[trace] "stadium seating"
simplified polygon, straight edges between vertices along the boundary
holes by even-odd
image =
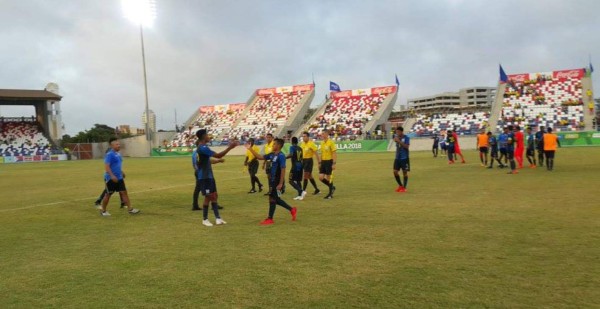
[[[193,146],[196,140],[195,134],[197,130],[204,129],[208,130],[211,135],[216,136],[224,132],[228,131],[243,112],[243,108],[237,109],[219,108],[219,106],[212,106],[205,108],[201,108],[198,118],[194,120],[192,125],[183,131],[177,134],[173,140],[169,144],[170,147],[174,147]]]
[[[477,134],[482,128],[486,127],[489,117],[489,112],[466,112],[462,113],[456,113],[444,114],[438,113],[430,115],[419,114],[415,123],[409,131],[419,136],[428,136],[441,133],[439,131],[450,130],[456,130],[457,134],[464,135]]]
[[[369,93],[364,95],[355,95],[347,97],[332,98],[330,103],[325,109],[324,113],[316,117],[316,120],[308,125],[308,132],[312,135],[316,136],[325,129],[334,129],[341,138],[362,135],[365,126],[373,117],[379,109],[386,98],[388,94],[373,94]]]
[[[505,89],[502,113],[498,123],[498,129],[508,125],[519,125],[523,127],[530,126],[534,127],[539,126],[551,127],[558,131],[573,131],[580,130],[584,125],[584,108],[582,98],[582,87],[581,78],[571,77],[560,80],[546,75],[533,80],[515,81],[509,80]]]
[[[0,122],[0,156],[22,156],[43,155],[47,155],[51,154],[51,144],[47,138],[44,135],[36,122],[20,121]]]
[[[250,137],[261,137],[269,133],[274,133],[278,128],[286,123],[291,115],[296,109],[304,97],[310,91],[292,91],[288,92],[263,94],[258,95],[249,110],[248,114],[242,119],[238,125],[227,134],[224,135],[224,139],[236,138],[243,139]]]

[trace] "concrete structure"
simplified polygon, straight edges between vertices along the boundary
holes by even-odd
[[[149,110],[149,126],[150,132],[156,132],[156,117],[155,113],[151,110]],[[145,127],[146,121],[146,112],[144,111],[142,115],[142,123]]]
[[[408,100],[408,108],[417,112],[427,112],[446,111],[454,109],[457,111],[462,110],[478,110],[492,107],[496,94],[496,87],[472,87],[461,89],[457,92],[446,92],[434,95],[411,99]]]

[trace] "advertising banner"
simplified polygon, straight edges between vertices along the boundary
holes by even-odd
[[[292,92],[293,88],[293,86],[285,86],[281,87],[277,87],[276,89],[276,93],[285,93]]]
[[[245,109],[246,105],[245,103],[232,103],[234,104],[229,104],[229,106],[230,110],[235,111],[243,111]]]
[[[215,105],[214,107],[214,111],[219,112],[226,112],[228,109],[228,105],[226,104],[222,104],[224,105]]]
[[[32,162],[36,162],[59,161],[63,161],[67,160],[67,154],[60,154],[58,155],[45,155],[23,156],[12,156],[0,157],[0,163],[13,163]]]
[[[214,111],[214,106],[201,106],[200,108],[200,112],[203,113],[210,113]]]
[[[600,132],[589,131],[591,132],[558,132],[559,141],[562,147],[590,146],[600,146]]]
[[[397,88],[396,86],[387,86],[383,87],[375,87],[371,89],[371,93],[372,95],[383,94],[388,94],[396,92]]]
[[[554,71],[553,74],[553,78],[557,80],[561,81],[569,79],[580,79],[584,77],[585,73],[584,69],[583,68],[581,69],[566,70],[558,71]]]
[[[344,98],[351,97],[352,95],[352,90],[348,90],[344,91],[336,92],[331,92],[330,97],[335,99],[340,98]]]
[[[582,79],[585,75],[585,70],[582,68],[578,69],[564,70],[549,72],[528,73],[522,74],[518,74],[508,75],[508,80],[518,83],[522,83],[529,80],[535,80],[539,77],[545,77],[545,79],[550,79],[554,80],[563,81],[569,79]]]
[[[257,95],[271,95],[276,93],[276,88],[265,88],[263,89],[259,89],[256,91]]]
[[[314,87],[314,85],[312,84],[308,84],[304,85],[297,85],[293,86],[293,91],[296,92],[307,92],[313,89]]]
[[[517,83],[524,83],[524,82],[529,80],[529,75],[531,74],[515,74],[513,75],[508,75],[508,80]]]
[[[191,156],[195,148],[193,147],[172,147],[168,148],[153,148],[151,156]]]

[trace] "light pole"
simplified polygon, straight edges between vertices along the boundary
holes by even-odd
[[[154,0],[122,0],[123,12],[128,19],[140,27],[141,48],[142,52],[143,71],[145,98],[145,131],[146,139],[148,142],[149,148],[148,152],[151,157],[152,151],[152,136],[150,130],[150,121],[148,97],[147,76],[146,69],[145,52],[143,30],[144,26],[151,27],[156,16],[156,8]]]

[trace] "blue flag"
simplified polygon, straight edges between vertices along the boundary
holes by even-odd
[[[341,91],[340,87],[337,83],[330,81],[330,91],[334,91],[337,92]]]
[[[499,66],[500,78],[500,82],[505,83],[508,81],[508,77],[505,72],[501,65]]]
[[[400,84],[397,74],[395,76],[395,81],[397,86],[401,85]]]

